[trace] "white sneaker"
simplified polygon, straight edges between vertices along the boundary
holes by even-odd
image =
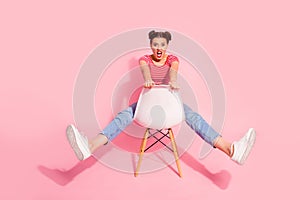
[[[83,160],[91,156],[91,153],[89,149],[89,146],[87,137],[83,135],[77,130],[75,126],[71,124],[67,127],[66,132],[67,138],[70,144],[76,155],[79,160]]]
[[[252,128],[250,128],[243,138],[242,138],[238,141],[234,142],[231,146],[231,152],[234,151],[232,156],[231,159],[241,165],[243,165],[245,161],[249,155],[252,148],[254,144],[256,137],[256,133],[254,129]]]

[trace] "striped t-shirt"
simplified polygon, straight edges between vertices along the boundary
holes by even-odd
[[[139,61],[143,60],[144,61],[147,63],[150,69],[151,77],[155,84],[169,84],[170,79],[169,74],[170,69],[172,62],[176,61],[179,62],[178,58],[176,56],[172,55],[167,55],[167,58],[163,66],[156,66],[153,62],[151,55],[145,55],[139,59]]]

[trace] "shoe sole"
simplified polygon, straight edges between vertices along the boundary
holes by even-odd
[[[78,145],[77,144],[75,133],[75,127],[74,129],[73,125],[69,125],[71,126],[68,126],[66,132],[67,138],[74,152],[79,160],[83,160],[84,157],[83,154],[80,149]]]
[[[244,163],[248,157],[251,151],[256,139],[256,133],[254,129],[252,128],[250,128],[247,133],[247,148],[246,148],[241,160],[241,164],[245,164]]]

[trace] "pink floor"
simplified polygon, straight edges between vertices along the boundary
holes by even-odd
[[[0,148],[1,152],[0,183],[0,199],[28,199],[32,200],[63,199],[211,199],[299,199],[299,148],[299,83],[299,56],[300,36],[298,4],[289,0],[280,3],[272,1],[253,1],[246,3],[235,1],[196,1],[175,5],[173,1],[150,1],[146,4],[139,1],[110,1],[88,2],[60,1],[44,3],[40,1],[11,1],[0,4],[1,35],[0,40],[0,96]],[[135,178],[132,173],[126,173],[111,169],[91,158],[83,162],[78,162],[65,138],[65,128],[70,123],[74,123],[72,107],[72,94],[75,81],[81,65],[92,50],[105,40],[123,31],[150,26],[161,27],[178,31],[189,36],[203,46],[217,66],[223,80],[226,93],[226,117],[222,134],[229,140],[239,139],[250,126],[257,130],[257,140],[254,148],[245,165],[241,167],[234,163],[222,153],[215,150],[203,160],[198,159],[200,148],[203,143],[200,138],[196,138],[191,147],[180,159],[184,178],[179,178],[174,164],[155,172],[143,174]]]

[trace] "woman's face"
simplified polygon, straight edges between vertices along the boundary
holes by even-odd
[[[167,41],[165,38],[157,37],[155,39],[154,37],[150,45],[152,50],[153,54],[155,60],[159,61],[163,58],[164,58],[166,50],[168,46]]]

